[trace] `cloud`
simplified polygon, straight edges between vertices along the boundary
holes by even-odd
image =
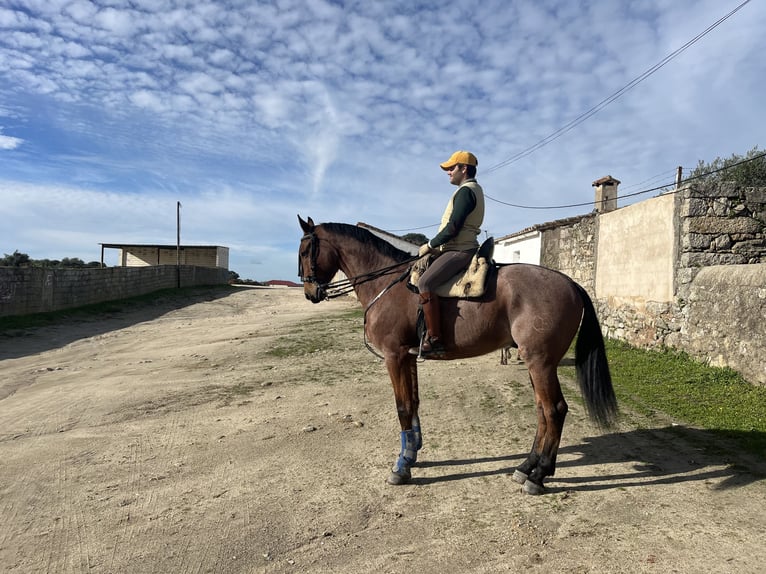
[[[16,137],[8,136],[2,134],[2,129],[0,129],[0,150],[13,150],[21,146],[24,140]]]
[[[0,150],[0,171],[20,218],[3,227],[3,243],[16,244],[20,250],[89,249],[100,241],[160,241],[167,232],[167,208],[182,200],[187,237],[232,247],[232,268],[246,278],[251,260],[263,262],[251,271],[266,279],[294,276],[295,213],[324,220],[370,223],[385,229],[417,228],[437,223],[451,188],[437,164],[456,149],[469,148],[480,157],[479,177],[490,196],[524,205],[562,205],[592,200],[591,181],[610,173],[628,185],[702,160],[744,152],[756,145],[766,67],[764,63],[766,6],[752,2],[674,61],[578,127],[522,159],[492,172],[490,168],[545,138],[639,75],[739,4],[711,0],[563,3],[552,0],[521,4],[490,0],[468,6],[403,1],[340,3],[321,0],[283,0],[276,2],[139,0],[134,2],[49,0],[0,7]],[[485,226],[497,236],[588,209],[535,211],[508,208],[489,202]],[[49,216],[61,240],[44,244],[33,238]]]

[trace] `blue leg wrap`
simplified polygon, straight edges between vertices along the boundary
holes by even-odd
[[[415,463],[417,459],[417,453],[415,433],[412,429],[407,431],[401,431],[401,451],[392,472],[394,472],[401,475],[408,474],[410,469]]]
[[[419,418],[417,414],[412,417],[412,430],[414,434],[415,442],[415,447],[416,451],[422,449],[422,433]]]

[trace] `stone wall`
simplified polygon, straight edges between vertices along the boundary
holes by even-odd
[[[711,365],[735,367],[747,380],[766,385],[766,264],[748,265],[723,265],[706,267],[699,270],[688,289],[688,300],[684,309],[685,320],[682,328],[673,340],[665,339],[673,346],[683,349],[691,355],[705,358]]]
[[[716,365],[733,367],[754,383],[766,384],[766,188],[742,187],[729,182],[718,185],[692,185],[679,192],[678,223],[680,227],[676,279],[676,294],[673,311],[680,329],[667,332],[658,329],[657,338],[662,344],[680,349]]]
[[[679,262],[677,268],[677,296],[684,301],[688,295],[688,289],[697,272],[708,266],[766,263],[766,188],[749,188],[725,183],[718,185],[691,185],[678,192],[679,201],[678,212],[680,229]]]
[[[559,226],[553,226],[549,228],[541,227],[542,236],[541,243],[541,265],[547,267],[561,271],[569,276],[582,286],[592,295],[595,291],[595,269],[596,247],[598,243],[597,232],[597,221],[596,214],[575,219],[571,224]]]
[[[604,240],[600,225],[601,217],[615,217],[621,210],[598,217],[591,228],[595,243],[596,259],[591,234],[569,224],[545,231],[543,264],[563,271],[581,283],[593,297],[605,336],[626,341],[641,348],[673,347],[712,364],[732,367],[753,383],[766,384],[766,229],[766,188],[744,187],[727,183],[714,185],[690,185],[674,193],[672,210],[658,211],[656,226],[647,220],[639,238],[627,229],[622,246]],[[673,241],[668,246],[667,260],[674,264],[668,269],[673,288],[671,297],[647,297],[637,283],[632,293],[629,285],[621,285],[619,296],[597,292],[593,285],[604,285],[598,274],[604,272],[603,261],[619,261],[625,258],[624,246],[631,243],[639,245],[654,233],[666,233],[669,222],[674,226]],[[652,273],[646,273],[646,261],[634,252],[632,273],[643,269],[647,278],[666,281],[664,267],[653,268]]]
[[[22,268],[0,267],[0,316],[20,315],[60,310],[140,295],[166,288],[178,287],[178,270],[176,266],[156,266],[152,267],[120,267],[73,269]],[[204,285],[227,284],[229,271],[221,268],[208,268],[192,266],[180,266],[180,283],[182,287]]]
[[[626,341],[633,345],[645,348],[651,348],[667,346],[678,346],[678,336],[683,326],[684,319],[679,306],[673,303],[647,302],[636,305],[624,300],[618,303],[614,300],[606,300],[596,299],[594,303],[601,322],[603,332],[606,337]]]

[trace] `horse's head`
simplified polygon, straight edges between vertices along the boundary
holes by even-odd
[[[310,216],[306,222],[298,215],[299,222],[304,234],[300,243],[298,261],[298,273],[304,286],[305,297],[313,303],[318,303],[326,298],[325,287],[332,279],[339,269],[337,252],[325,238],[320,237],[322,231],[320,226],[316,226]]]

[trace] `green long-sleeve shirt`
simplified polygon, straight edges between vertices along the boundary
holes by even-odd
[[[448,224],[433,238],[428,242],[430,247],[435,248],[446,243],[457,235],[469,214],[476,208],[477,204],[476,196],[471,188],[467,186],[463,186],[458,189],[454,198],[453,209]]]

